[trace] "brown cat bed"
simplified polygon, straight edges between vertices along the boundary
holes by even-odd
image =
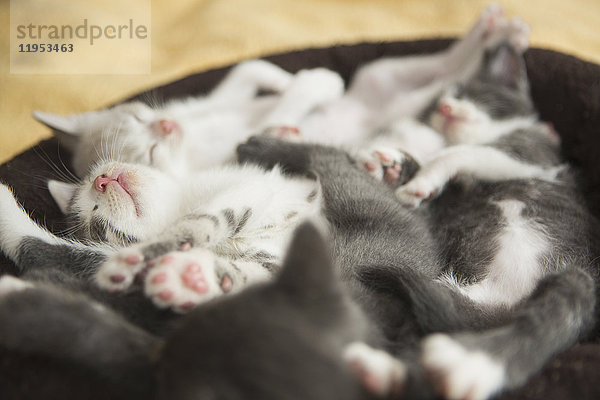
[[[533,97],[543,120],[552,122],[561,136],[566,157],[583,171],[583,184],[593,211],[600,217],[600,118],[600,66],[582,61],[574,57],[548,50],[532,49],[525,54]],[[3,399],[89,399],[146,398],[105,387],[98,379],[81,370],[74,371],[56,361],[11,353],[0,347],[0,394]],[[524,387],[517,391],[502,395],[501,399],[600,399],[600,386],[596,382],[600,368],[600,337],[596,331],[590,342],[578,345],[552,359],[545,368]],[[14,188],[17,198],[37,221],[43,221],[53,232],[59,232],[66,227],[59,211],[45,188],[45,181],[50,178],[61,179],[51,165],[68,164],[69,154],[52,139],[44,141],[0,167],[0,180]],[[366,62],[381,57],[433,52],[447,47],[450,40],[425,40],[408,42],[364,44],[298,51],[265,58],[292,72],[303,68],[326,67],[338,71],[348,80],[357,67]],[[222,68],[194,75],[152,90],[152,96],[138,95],[138,99],[157,98],[166,99],[204,93],[211,89],[225,74],[229,68]],[[17,268],[0,254],[0,274],[7,273],[16,274]]]

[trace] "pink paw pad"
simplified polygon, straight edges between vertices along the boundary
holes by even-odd
[[[152,278],[151,282],[154,284],[158,284],[166,282],[167,278],[168,278],[166,273],[162,272],[164,273],[159,273],[152,277]]]
[[[126,256],[124,260],[128,265],[136,265],[142,262],[143,258],[142,256],[136,254],[132,254],[127,256]]]
[[[168,301],[172,299],[174,295],[174,293],[170,290],[166,289],[162,291],[158,294],[158,296],[159,298],[164,301]]]
[[[377,169],[377,165],[373,162],[372,161],[368,161],[364,163],[365,168],[369,171],[375,171]]]
[[[120,274],[113,274],[115,275],[111,275],[109,278],[111,282],[116,284],[121,283],[126,279],[124,275]]]
[[[372,374],[358,361],[350,362],[350,366],[354,372],[354,373],[360,380],[365,387],[372,393],[378,393],[380,388],[381,384],[377,378]]]
[[[189,301],[180,305],[179,308],[184,311],[188,311],[192,309],[196,306],[196,303]]]
[[[394,166],[387,169],[384,174],[384,180],[390,185],[396,185],[400,175],[401,170],[400,165],[394,165]]]
[[[174,256],[170,255],[165,255],[167,256],[163,256],[160,260],[159,263],[162,265],[173,263],[176,259]]]
[[[283,138],[287,138],[300,135],[300,131],[299,128],[292,126],[282,126],[277,128],[274,132],[274,136],[276,137]]]
[[[180,276],[185,286],[194,291],[200,294],[206,293],[210,289],[206,281],[200,265],[196,264],[189,264],[184,273]]]
[[[224,293],[227,293],[231,291],[233,287],[233,282],[230,276],[226,274],[222,279],[220,283],[220,286]]]
[[[379,157],[382,162],[387,163],[391,163],[393,160],[393,158],[389,155],[385,153],[378,151],[376,151],[377,156]]]

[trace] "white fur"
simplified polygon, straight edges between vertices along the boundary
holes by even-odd
[[[34,287],[33,283],[24,281],[15,277],[8,275],[4,275],[0,277],[0,299],[12,293],[24,290],[30,288]]]
[[[498,250],[489,266],[486,277],[481,281],[475,284],[461,287],[463,293],[476,302],[486,304],[512,306],[531,293],[543,275],[543,271],[539,265],[542,255],[550,250],[551,246],[544,232],[534,221],[526,219],[521,215],[525,204],[515,200],[505,200],[494,203],[502,210],[506,225],[503,229],[498,239]]]
[[[382,350],[375,349],[362,342],[353,342],[346,347],[343,354],[344,359],[363,382],[367,389],[379,396],[387,396],[392,393],[401,391],[407,377],[407,369],[404,363]]]
[[[0,248],[12,261],[17,262],[18,250],[22,240],[26,237],[33,237],[41,240],[47,243],[60,245],[69,244],[70,242],[56,237],[36,224],[16,201],[9,187],[0,183]]]
[[[234,210],[252,209],[254,214],[245,226],[244,237],[234,244],[224,245],[231,251],[244,251],[244,240],[261,241],[266,229],[287,232],[302,216],[307,217],[319,213],[320,201],[306,202],[308,195],[319,188],[316,182],[308,179],[284,177],[277,168],[267,172],[256,166],[228,166],[200,171],[180,180],[155,169],[141,165],[110,162],[96,167],[89,177],[85,178],[76,190],[71,211],[88,225],[93,215],[106,221],[113,227],[126,234],[145,240],[152,238],[169,228],[177,219],[192,213],[216,214],[227,208]],[[95,189],[94,180],[101,175],[112,176],[122,175],[126,180],[129,194],[125,192],[117,185],[108,185],[104,192]],[[275,253],[281,253],[280,245],[269,246]],[[292,212],[297,213],[298,218],[288,219],[284,218]],[[122,245],[117,241],[114,245]]]
[[[444,334],[435,334],[427,337],[423,343],[422,362],[427,374],[432,377],[433,383],[443,397],[450,400],[460,400],[464,399],[475,400],[486,400],[502,388],[505,377],[505,367],[500,363],[484,352],[468,350],[455,340]]]

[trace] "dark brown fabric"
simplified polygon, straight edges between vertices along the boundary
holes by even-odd
[[[543,119],[552,122],[562,138],[565,155],[576,165],[582,168],[585,186],[590,206],[596,214],[600,215],[600,102],[600,66],[582,61],[574,57],[547,50],[531,49],[526,54],[533,98]],[[63,399],[116,398],[116,393],[108,393],[99,381],[93,379],[83,371],[72,372],[60,364],[31,357],[25,358],[0,348],[0,396],[4,399],[58,398]],[[0,180],[13,188],[19,200],[35,219],[44,223],[55,233],[65,228],[59,211],[45,188],[47,178],[60,178],[63,166],[69,158],[68,152],[58,147],[56,140],[47,140],[0,166]],[[600,368],[600,341],[596,334],[589,343],[578,345],[554,358],[539,375],[518,391],[504,394],[501,399],[600,399],[600,386],[596,382]],[[445,48],[451,41],[441,39],[407,42],[383,43],[369,43],[320,49],[312,49],[276,55],[266,58],[292,72],[303,68],[326,67],[339,71],[347,81],[360,64],[381,57],[433,52]],[[140,94],[138,99],[151,98],[167,99],[206,92],[225,75],[228,67],[193,75],[151,91],[152,95]],[[17,267],[0,255],[0,273],[17,273]]]

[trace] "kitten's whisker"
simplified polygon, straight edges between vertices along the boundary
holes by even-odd
[[[78,181],[74,176],[67,168],[63,162],[62,166],[63,168],[52,161],[51,157],[41,148],[37,147],[33,147],[34,151],[47,166],[49,166],[52,171],[61,179],[66,182],[75,183]]]

